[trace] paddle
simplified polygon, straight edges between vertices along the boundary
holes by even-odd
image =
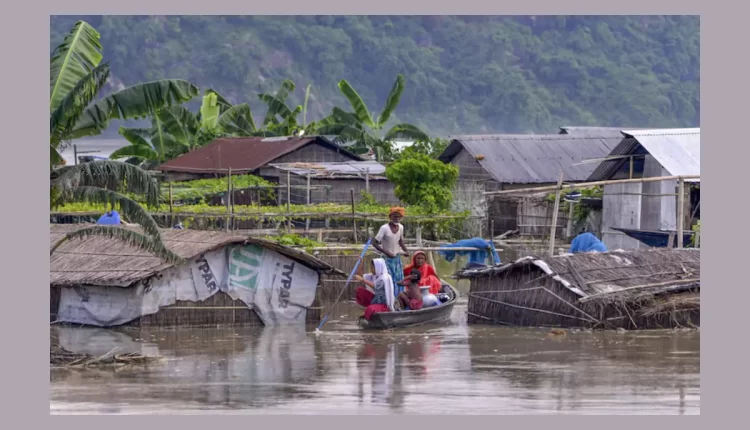
[[[370,245],[372,240],[370,237],[367,241],[355,265],[338,297],[332,306],[329,311],[333,309],[338,302],[354,276]],[[318,333],[327,320],[329,315],[328,316],[328,312],[321,321],[318,327],[315,329]]]

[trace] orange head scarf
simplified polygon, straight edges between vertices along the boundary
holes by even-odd
[[[389,217],[395,213],[397,213],[402,217],[406,216],[405,215],[405,209],[401,207],[391,207],[389,211]]]

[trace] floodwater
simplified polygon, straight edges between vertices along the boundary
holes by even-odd
[[[359,330],[355,320],[362,310],[349,302],[337,305],[321,334],[314,334],[314,327],[175,329],[106,329],[52,326],[50,337],[71,351],[101,355],[117,349],[117,353],[133,352],[162,357],[162,361],[139,367],[112,369],[50,369],[50,411],[54,414],[521,414],[700,414],[700,331],[616,332],[568,332],[564,335],[552,335],[548,330],[466,325],[465,297],[454,309],[450,325],[366,333]],[[442,278],[451,275],[462,263],[436,259],[437,270]],[[98,142],[94,145],[105,156],[123,143]],[[504,262],[530,252],[508,249],[499,253]],[[455,284],[464,295],[469,287],[464,283]],[[72,149],[65,154],[72,162]]]
[[[320,334],[314,334],[314,327],[180,329],[176,330],[101,329],[51,326],[51,336],[69,350],[101,355],[119,347],[118,353],[133,352],[164,357],[160,362],[134,368],[70,370],[50,369],[50,411],[54,414],[195,414],[205,413],[262,414],[700,414],[700,331],[668,331],[649,333],[603,333],[569,332],[565,335],[552,335],[548,330],[466,325],[466,304],[455,307],[450,325],[368,333],[358,330],[355,320],[362,310],[348,303],[339,304]]]

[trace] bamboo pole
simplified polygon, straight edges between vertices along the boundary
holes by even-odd
[[[680,178],[678,188],[678,197],[677,220],[677,248],[683,248],[683,231],[684,227],[685,191],[685,183],[683,178]]]
[[[306,204],[309,206],[311,203],[311,179],[309,173],[307,176],[307,181],[306,200]],[[310,219],[308,218],[307,217],[305,227],[305,231],[308,232],[310,227]]]
[[[629,179],[633,179],[634,169],[634,158],[632,155],[629,159]]]
[[[172,181],[168,182],[169,190],[169,198],[170,226],[174,226],[173,208],[173,192]]]
[[[291,172],[287,170],[287,214],[290,214],[291,190]],[[288,215],[287,218],[287,232],[291,232],[291,219]]]
[[[369,168],[366,168],[365,171],[365,182],[366,192],[368,193],[370,192],[369,179]]]
[[[685,175],[683,176],[670,176],[628,179],[618,180],[610,180],[576,183],[566,184],[565,187],[569,187],[571,190],[596,186],[619,184],[635,183],[654,182],[670,180],[678,180],[681,178],[685,180],[696,179],[700,179],[700,175]],[[554,191],[558,186],[553,186],[534,187],[519,189],[509,190],[493,191],[485,192],[484,195],[498,195],[516,193],[534,193],[548,191]]]
[[[567,219],[566,234],[566,235],[569,240],[572,236],[573,228],[574,202],[569,202],[568,221]]]
[[[554,256],[554,248],[558,215],[561,193],[562,189],[563,173],[562,169],[560,169],[559,174],[559,178],[557,184],[557,188],[553,211],[552,216],[552,223],[550,235],[550,239],[549,252],[550,256]]]
[[[351,202],[352,216],[354,216],[355,212],[355,206],[354,189],[350,189],[351,197]],[[357,243],[357,223],[355,218],[353,221],[353,235],[354,243]]]
[[[231,215],[230,203],[231,197],[231,168],[229,168],[227,178],[227,182],[226,207],[227,213]],[[231,216],[226,218],[225,231],[229,231],[229,225]]]

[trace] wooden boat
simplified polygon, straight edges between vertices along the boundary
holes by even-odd
[[[411,310],[377,313],[373,315],[369,321],[362,316],[359,320],[360,327],[364,329],[382,329],[400,328],[427,324],[440,323],[449,320],[454,306],[459,298],[459,293],[455,288],[446,282],[442,282],[442,287],[441,292],[449,296],[449,300],[436,306],[424,308],[419,310]]]
[[[632,229],[612,227],[612,229],[624,233],[628,236],[637,240],[651,247],[660,248],[667,247],[668,245],[670,235],[675,235],[673,246],[676,246],[676,238],[677,234],[675,231],[649,230]],[[683,247],[690,247],[691,240],[693,235],[693,231],[685,231],[683,234]]]

